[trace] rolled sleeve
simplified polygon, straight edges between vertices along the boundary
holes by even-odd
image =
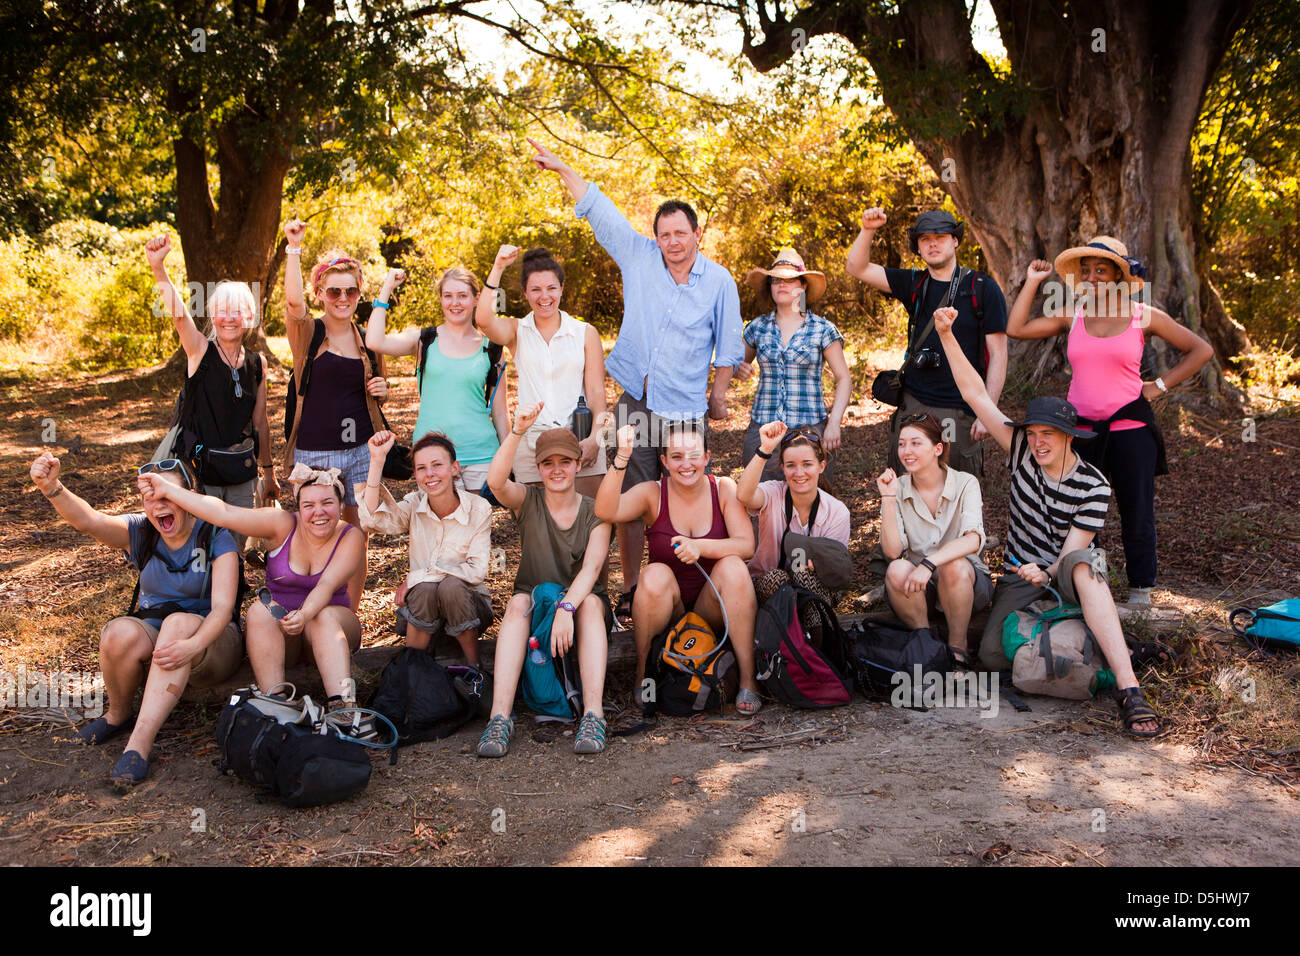
[[[357,488],[363,490],[356,493],[359,523],[364,531],[388,534],[401,534],[409,531],[413,505],[409,497],[400,502],[395,501],[385,487],[380,487],[380,503],[373,513],[365,506],[364,485],[358,484]]]
[[[978,481],[972,478],[966,485],[960,497],[959,514],[958,537],[973,531],[978,532],[980,545],[976,555],[983,551],[986,541],[983,523],[982,502],[982,494]]]
[[[484,583],[488,574],[491,551],[491,508],[484,503],[486,509],[484,513],[475,516],[476,520],[466,557],[453,573],[467,584],[472,586]]]
[[[905,554],[910,548],[910,544],[902,514],[904,499],[900,497],[896,499],[895,514],[895,521],[901,544],[902,552]]]

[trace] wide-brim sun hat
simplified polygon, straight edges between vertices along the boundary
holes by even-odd
[[[825,294],[826,282],[824,272],[807,269],[801,256],[792,248],[784,248],[778,254],[770,269],[752,268],[746,277],[746,283],[756,290],[760,304],[769,308],[775,306],[770,295],[768,278],[802,278],[805,282],[805,301],[810,304],[820,299]]]
[[[1064,251],[1055,258],[1053,266],[1056,272],[1072,284],[1076,282],[1081,259],[1085,257],[1103,258],[1115,264],[1121,270],[1123,282],[1140,287],[1144,284],[1146,272],[1145,267],[1139,259],[1130,256],[1124,243],[1112,236],[1100,235],[1094,237],[1085,245],[1071,248]]]
[[[1027,406],[1024,420],[1019,422],[1005,421],[1004,424],[1016,429],[1024,428],[1031,425],[1043,425],[1051,427],[1079,439],[1090,439],[1095,437],[1095,432],[1077,427],[1078,416],[1075,407],[1065,399],[1052,396],[1040,396],[1030,400]]]

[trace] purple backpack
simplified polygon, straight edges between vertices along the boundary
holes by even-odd
[[[850,684],[809,640],[798,617],[800,608],[810,606],[815,608],[822,622],[823,641],[834,641],[840,629],[831,604],[813,592],[786,584],[779,588],[758,610],[755,634],[756,675],[769,695],[788,705],[803,708],[826,708],[848,704],[852,698]]]

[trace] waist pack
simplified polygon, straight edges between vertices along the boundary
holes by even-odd
[[[909,630],[864,620],[845,628],[824,644],[831,662],[843,673],[851,676],[854,683],[863,694],[869,696],[889,696],[895,687],[894,675],[900,673],[912,678],[918,664],[922,673],[944,673],[951,667],[951,655],[947,645],[937,639],[930,629]]]
[[[235,691],[218,718],[215,736],[220,750],[219,770],[266,789],[290,807],[320,806],[344,800],[363,790],[369,782],[371,767],[368,746],[340,734],[324,717],[323,709],[308,697],[296,702],[260,693],[255,686]]]
[[[573,721],[582,715],[582,697],[580,677],[572,648],[558,659],[551,655],[551,632],[557,603],[566,591],[555,583],[546,583],[533,588],[529,647],[526,652],[521,679],[523,696],[526,704],[540,720]],[[531,647],[534,638],[537,644],[536,648]]]
[[[389,719],[396,729],[398,747],[450,736],[490,705],[490,696],[485,700],[484,690],[486,678],[478,668],[466,665],[445,666],[436,661],[428,650],[407,647],[402,649],[384,668],[377,686],[367,701],[367,707]]]
[[[1235,609],[1229,614],[1229,622],[1234,632],[1258,649],[1263,650],[1275,649],[1300,650],[1300,599],[1293,598],[1268,606],[1257,609],[1243,607]]]
[[[814,607],[822,622],[823,643],[839,641],[839,623],[830,604],[811,591],[785,584],[769,597],[758,610],[755,634],[756,677],[772,697],[787,705],[804,708],[828,708],[849,703],[852,697],[849,682],[811,642],[802,625],[799,611],[806,607]]]
[[[1094,636],[1084,621],[1081,608],[1067,604],[1055,605],[1050,598],[1008,615],[1003,624],[1002,639],[1004,653],[1012,663],[1012,684],[1023,692],[1078,700],[1089,699],[1102,689],[1115,686],[1114,676],[1107,668],[1105,659]]]

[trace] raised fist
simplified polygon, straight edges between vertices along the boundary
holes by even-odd
[[[495,261],[495,266],[503,270],[507,268],[517,260],[520,253],[520,247],[507,244],[503,244],[499,249]]]
[[[45,493],[57,486],[60,472],[60,460],[51,453],[47,451],[40,454],[33,462],[30,468],[31,479],[38,489]]]
[[[862,228],[867,231],[872,232],[876,231],[885,225],[887,218],[883,209],[879,207],[873,207],[863,212],[862,219]]]
[[[637,426],[628,423],[617,430],[617,454],[625,458],[630,458],[637,440]]]
[[[169,235],[163,234],[148,240],[145,246],[146,257],[149,265],[155,269],[161,267],[171,250],[171,239]]]
[[[788,429],[786,423],[779,421],[775,421],[764,424],[759,430],[760,442],[759,448],[762,452],[770,454],[777,448]]]
[[[544,401],[533,405],[521,405],[516,410],[514,425],[514,431],[519,434],[526,432],[538,419],[544,406]]]
[[[382,430],[373,434],[368,442],[368,450],[372,460],[376,459],[382,461],[386,459],[388,453],[396,442],[396,436],[392,431]]]
[[[933,314],[935,322],[935,330],[941,335],[951,331],[958,313],[955,307],[944,307],[935,310]]]
[[[1029,282],[1036,283],[1041,282],[1051,275],[1053,268],[1049,262],[1041,259],[1036,259],[1031,262],[1028,267],[1026,273],[1026,277]]]
[[[304,222],[295,218],[286,223],[284,227],[284,234],[290,246],[295,247],[300,246],[305,234],[306,226]]]
[[[892,468],[887,468],[876,480],[878,489],[882,497],[897,495],[898,482],[896,474]]]

